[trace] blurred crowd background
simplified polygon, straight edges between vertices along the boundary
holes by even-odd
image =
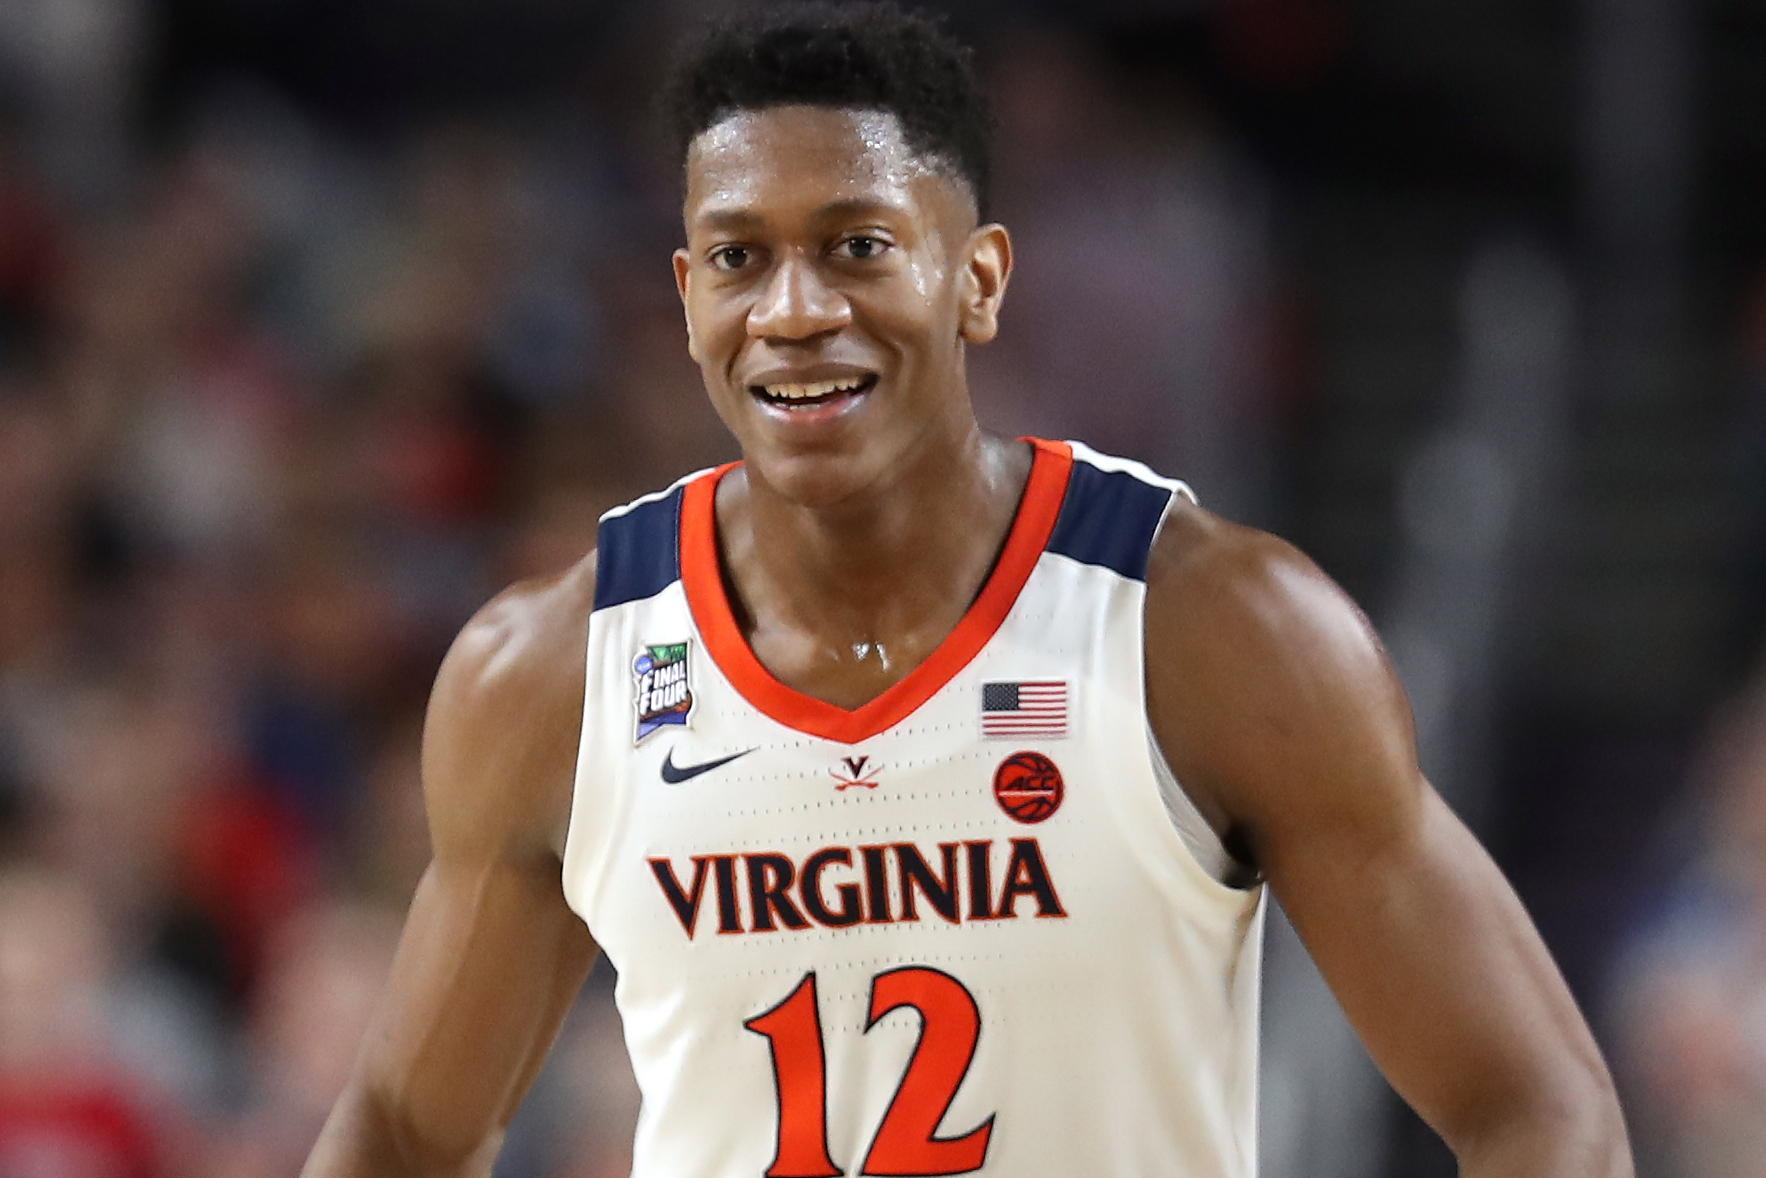
[[[293,1175],[347,1069],[427,849],[415,761],[427,684],[454,630],[501,585],[572,563],[606,507],[734,454],[689,364],[667,258],[679,239],[677,169],[652,115],[660,62],[704,3],[662,0],[0,0],[0,1178],[266,1178]],[[1426,768],[1516,881],[1614,1060],[1646,1176],[1766,1176],[1766,217],[1766,9],[1748,0],[1037,0],[952,0],[940,8],[977,49],[1000,117],[998,216],[1015,231],[1019,261],[999,342],[973,354],[976,402],[993,430],[1077,437],[1191,480],[1207,505],[1298,540],[1375,616],[1415,700]],[[1271,1177],[1451,1174],[1447,1155],[1379,1083],[1279,922],[1270,943],[1263,1145]],[[602,966],[588,987],[498,1166],[504,1178],[624,1175],[635,1099]]]

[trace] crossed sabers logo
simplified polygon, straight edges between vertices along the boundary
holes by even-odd
[[[869,756],[843,756],[842,761],[845,770],[831,770],[830,774],[840,783],[837,787],[838,792],[857,787],[875,789],[879,783],[874,779],[875,769],[872,776],[867,776],[865,771],[870,762]]]

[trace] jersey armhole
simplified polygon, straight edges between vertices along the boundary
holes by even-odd
[[[1182,843],[1210,878],[1224,887],[1240,891],[1250,890],[1261,882],[1261,875],[1253,868],[1234,857],[1191,798],[1173,771],[1153,729],[1150,717],[1143,712],[1149,758],[1162,803]],[[1178,482],[1172,486],[1172,495],[1154,531],[1154,543],[1180,496],[1195,505],[1200,501],[1186,483]]]
[[[1147,726],[1148,753],[1163,804],[1181,841],[1209,876],[1223,886],[1236,890],[1248,890],[1261,882],[1258,872],[1234,857],[1191,799],[1172,769],[1149,722]]]

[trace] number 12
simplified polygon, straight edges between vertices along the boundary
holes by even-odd
[[[979,1169],[985,1158],[995,1116],[960,1137],[940,1138],[934,1135],[972,1061],[980,1030],[979,1008],[965,987],[952,976],[928,967],[914,966],[890,970],[873,977],[867,1031],[897,1007],[912,1006],[922,1017],[921,1034],[896,1093],[879,1126],[861,1168],[861,1174],[888,1178],[962,1174]],[[812,970],[779,1005],[745,1022],[744,1027],[769,1039],[779,1103],[777,1153],[765,1178],[843,1178],[844,1172],[832,1163],[827,1145],[825,1061],[815,976]]]

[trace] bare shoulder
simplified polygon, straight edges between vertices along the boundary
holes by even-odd
[[[1420,786],[1409,707],[1383,648],[1365,615],[1335,583],[1294,546],[1267,533],[1235,525],[1186,502],[1174,508],[1150,555],[1145,625],[1149,717],[1174,770],[1204,813],[1223,835],[1236,828],[1253,845],[1279,820],[1319,820],[1327,812],[1378,811]]]
[[[588,620],[593,607],[596,560],[593,552],[557,576],[517,583],[486,604],[457,635],[437,675],[426,720],[423,751],[424,787],[436,852],[481,850],[497,853],[560,854],[568,817],[584,687]]]
[[[1365,615],[1331,579],[1292,544],[1268,533],[1229,522],[1183,499],[1172,510],[1154,545],[1148,567],[1148,630],[1163,639],[1231,648],[1238,660],[1247,656],[1289,658],[1319,653],[1321,646],[1352,663],[1384,664],[1384,654]]]

